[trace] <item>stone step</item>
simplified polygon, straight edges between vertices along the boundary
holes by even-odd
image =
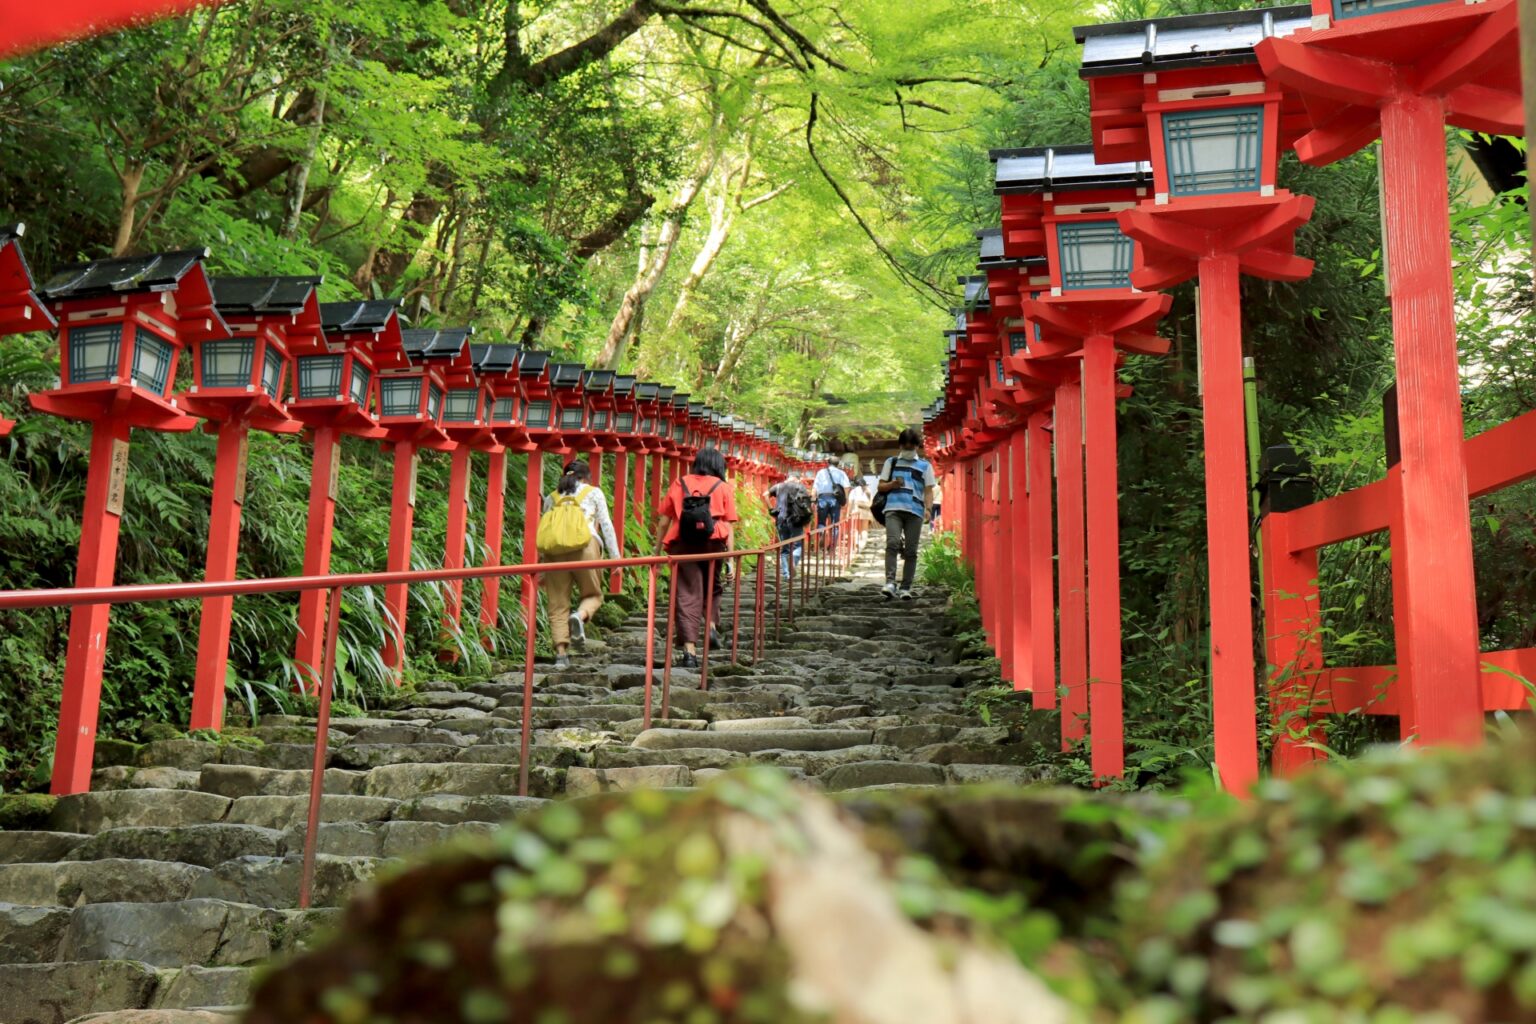
[[[111,858],[102,860],[0,865],[0,902],[32,906],[73,906],[80,904],[115,902],[162,902],[186,899],[191,896],[197,883],[211,872],[209,868],[169,861]]]
[[[703,735],[687,730],[653,729],[640,734],[634,744],[637,748],[658,750],[704,746],[747,753],[773,749],[822,751],[871,743],[872,733],[868,731],[827,728],[803,728],[799,729],[764,729],[718,732],[710,730]]]
[[[212,868],[232,858],[244,856],[279,856],[284,852],[285,844],[283,832],[270,828],[220,822],[171,828],[155,826],[126,827],[101,831],[71,850],[66,858],[70,861],[127,860],[158,860]]]
[[[42,831],[0,831],[0,864],[56,861],[65,859],[71,851],[91,838],[89,834]]]
[[[59,832],[92,833],[111,828],[152,825],[174,827],[222,820],[230,809],[231,799],[208,793],[157,789],[92,792],[63,796],[56,803],[50,818],[50,826]]]
[[[941,785],[947,781],[944,769],[930,764],[888,760],[866,760],[833,766],[819,776],[824,786],[832,790],[844,790],[896,784],[907,785]]]

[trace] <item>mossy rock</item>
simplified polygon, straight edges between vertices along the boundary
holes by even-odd
[[[975,899],[950,885],[922,858],[878,854],[864,844],[863,833],[822,796],[792,788],[778,772],[759,769],[732,774],[691,794],[652,790],[555,803],[489,837],[459,845],[383,883],[349,909],[335,937],[266,978],[254,992],[246,1024],[377,1020],[463,1022],[648,1024],[657,1021],[707,1021],[713,1024],[810,1024],[838,1020],[877,1024],[960,1019],[1008,1024],[1066,1024],[1067,1008],[974,916]],[[1049,937],[1049,922],[1017,916],[1002,922],[1016,946]],[[869,984],[870,965],[878,965],[879,984]]]
[[[136,764],[141,745],[124,740],[112,738],[98,737],[93,754],[93,767],[98,768]]]
[[[620,605],[616,600],[610,599],[603,604],[596,612],[593,617],[592,622],[600,628],[609,629],[618,628],[624,624],[629,614],[629,610]]]
[[[49,829],[49,818],[57,801],[56,797],[45,794],[14,794],[0,794],[0,831],[45,831]]]
[[[186,733],[172,725],[165,723],[152,722],[144,724],[140,730],[141,738],[145,743],[164,740],[182,739],[186,737]]]

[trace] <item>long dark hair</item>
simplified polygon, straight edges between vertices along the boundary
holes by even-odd
[[[712,476],[722,480],[727,479],[725,461],[720,451],[716,448],[706,448],[699,451],[693,461],[690,471],[692,475],[705,476]]]
[[[557,486],[557,493],[564,495],[575,494],[581,484],[586,483],[590,480],[590,469],[588,463],[584,460],[576,460],[565,466]]]

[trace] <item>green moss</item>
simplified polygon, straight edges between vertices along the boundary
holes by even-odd
[[[140,731],[141,738],[145,743],[161,740],[168,740],[185,738],[186,733],[169,724],[156,722],[144,724]]]
[[[93,755],[93,767],[98,768],[120,765],[132,765],[136,763],[140,745],[119,739],[98,736]]]
[[[57,801],[56,797],[44,794],[0,794],[0,831],[35,831],[48,830],[50,816]]]
[[[616,628],[624,624],[629,614],[628,610],[613,600],[604,603],[597,611],[593,617],[593,622],[601,628],[608,629]]]

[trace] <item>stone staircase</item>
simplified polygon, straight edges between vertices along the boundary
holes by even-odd
[[[1013,723],[986,725],[964,701],[968,692],[998,683],[990,665],[961,664],[944,615],[948,595],[926,591],[909,603],[881,599],[883,546],[871,541],[843,579],[829,583],[755,666],[730,665],[729,651],[712,653],[709,691],[700,691],[697,673],[673,669],[670,717],[661,718],[659,650],[654,728],[642,730],[645,624],[639,617],[589,643],[570,671],[537,676],[529,798],[517,793],[522,679],[517,672],[463,689],[432,683],[394,710],[332,721],[312,910],[297,909],[314,721],[274,715],[249,732],[255,741],[167,739],[137,747],[106,743],[92,791],[58,800],[43,831],[0,831],[0,1024],[59,1024],[76,1019],[163,1024],[221,1021],[244,1004],[255,966],[302,948],[380,868],[466,832],[487,831],[556,797],[577,797],[607,790],[696,786],[746,760],[776,765],[808,784],[835,791],[1037,779],[1036,759],[1055,734],[1054,716],[1000,716]],[[743,650],[751,627],[748,590],[743,594]]]

